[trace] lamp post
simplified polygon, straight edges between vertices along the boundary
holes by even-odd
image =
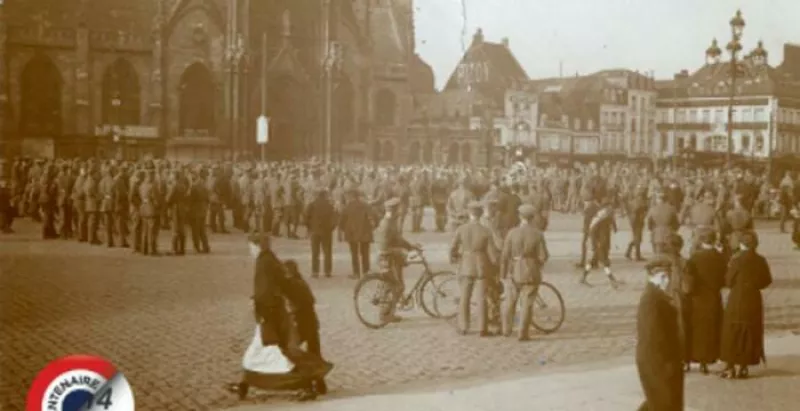
[[[324,114],[325,118],[324,129],[324,151],[325,161],[329,164],[332,160],[333,147],[332,136],[332,123],[333,109],[332,105],[334,84],[335,77],[338,73],[343,61],[343,55],[341,43],[334,41],[330,41],[328,47],[328,52],[325,58],[324,65],[324,93],[325,109]]]
[[[512,104],[513,122],[514,141],[515,157],[520,157],[524,155],[523,151],[520,144],[519,137],[520,132],[531,130],[528,123],[523,120],[522,115],[526,110],[530,110],[531,105],[534,103],[534,99],[530,95],[521,93],[516,93],[511,95],[510,99]]]
[[[112,125],[112,137],[118,156],[123,155],[120,148],[121,130],[120,108],[122,103],[119,92],[115,92],[115,93],[111,101],[114,117],[114,121]]]
[[[239,89],[239,66],[245,51],[244,45],[241,33],[233,32],[229,38],[225,49],[224,56],[228,67],[229,75],[228,100],[228,110],[231,159],[238,148],[237,139],[238,129],[237,131],[238,115]]]

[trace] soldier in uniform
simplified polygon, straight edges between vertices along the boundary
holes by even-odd
[[[156,179],[155,170],[149,169],[146,173],[144,180],[138,187],[139,198],[141,199],[141,204],[139,214],[142,221],[142,254],[156,256],[158,255],[158,236],[160,227],[158,225],[158,211],[160,207],[157,181]]]
[[[213,233],[227,233],[225,213],[225,205],[227,201],[226,194],[226,181],[222,175],[220,168],[213,167],[207,182],[206,188],[209,195],[209,224],[210,228]]]
[[[210,251],[205,222],[209,207],[209,196],[207,188],[203,183],[203,169],[198,174],[192,173],[189,174],[189,196],[188,203],[189,205],[187,217],[190,228],[192,241],[195,251],[200,254],[208,254]]]
[[[726,213],[725,228],[724,232],[727,240],[724,244],[727,248],[726,257],[731,257],[732,253],[736,252],[739,248],[740,239],[743,234],[754,229],[754,223],[749,209],[743,202],[743,197],[739,195],[735,195],[733,207]]]
[[[478,327],[482,337],[489,336],[488,324],[487,295],[487,285],[493,272],[492,263],[496,258],[492,234],[489,229],[479,222],[484,206],[478,201],[473,201],[468,205],[470,220],[456,229],[450,249],[451,264],[458,264],[457,272],[460,278],[460,294],[458,318],[458,326],[460,335],[466,335],[469,330],[470,322],[470,305],[473,300],[477,302]]]
[[[67,239],[73,237],[73,212],[72,193],[74,185],[74,179],[69,165],[64,164],[56,180],[57,189],[58,193],[57,198],[57,205],[61,218],[59,232],[61,239]]]
[[[446,210],[448,198],[448,189],[447,182],[442,178],[440,177],[431,183],[430,193],[431,203],[435,213],[435,223],[437,232],[444,232],[447,220],[447,212]]]
[[[278,237],[281,235],[281,226],[283,223],[285,218],[284,213],[284,207],[286,203],[286,195],[285,188],[281,180],[284,176],[278,175],[271,179],[270,180],[269,184],[271,207],[273,212],[271,224],[272,222],[271,231],[273,236]]]
[[[253,184],[253,171],[245,170],[241,175],[237,181],[238,187],[238,206],[240,211],[238,228],[245,232],[250,232],[250,221],[253,216],[253,211],[255,206]]]
[[[102,244],[98,237],[98,233],[101,215],[101,202],[102,198],[99,189],[99,179],[98,170],[93,166],[88,173],[83,185],[83,196],[85,204],[85,212],[88,217],[88,237],[90,245],[98,245]]]
[[[164,201],[164,208],[168,208],[171,221],[172,238],[171,241],[172,253],[177,256],[184,255],[186,246],[186,237],[185,226],[187,218],[187,196],[188,190],[179,171],[173,170],[171,178],[167,185],[166,193]]]
[[[532,206],[524,204],[519,209],[521,224],[510,231],[505,239],[499,263],[500,267],[500,276],[506,297],[504,301],[502,327],[504,336],[511,336],[516,307],[520,299],[522,308],[520,327],[518,331],[518,340],[523,341],[529,340],[529,331],[532,320],[532,305],[542,279],[542,267],[549,257],[543,233],[535,226],[533,220],[537,212]]]
[[[102,218],[102,222],[105,230],[104,237],[107,247],[114,248],[114,241],[115,203],[114,195],[116,194],[115,185],[115,180],[112,175],[113,169],[106,168],[101,171],[101,177],[98,183],[99,202],[100,204],[99,213]]]
[[[648,204],[646,188],[642,185],[638,185],[635,192],[628,203],[627,216],[631,225],[632,235],[632,239],[627,248],[625,255],[627,259],[631,260],[634,253],[636,261],[643,261],[641,254],[641,246],[646,217],[648,209]]]
[[[252,183],[252,187],[253,207],[252,211],[254,223],[254,231],[265,233],[269,232],[269,226],[267,223],[267,219],[269,203],[269,191],[266,170],[261,170],[254,173],[254,179]]]
[[[651,242],[654,253],[659,253],[658,244],[666,244],[673,233],[676,233],[679,228],[679,221],[678,210],[671,204],[664,200],[664,193],[660,191],[655,193],[656,204],[652,206],[648,212],[647,219],[648,227],[651,233]]]
[[[410,192],[409,203],[411,214],[412,233],[417,233],[423,231],[422,224],[424,213],[424,197],[426,182],[422,176],[418,175],[412,181],[410,185]]]
[[[397,213],[400,203],[399,199],[393,198],[384,203],[385,214],[375,231],[375,241],[379,259],[386,262],[391,273],[393,273],[397,288],[389,305],[382,308],[381,313],[382,318],[394,322],[402,320],[395,313],[397,305],[405,290],[403,275],[403,267],[405,263],[405,252],[421,248],[412,244],[403,238],[402,234],[397,225]]]
[[[698,234],[702,231],[712,230],[716,234],[719,230],[716,223],[716,211],[714,205],[715,200],[713,194],[709,191],[703,192],[703,197],[701,201],[694,204],[689,211],[689,224],[693,229],[690,247],[690,255],[696,251],[700,244]]]
[[[130,180],[124,167],[119,167],[114,176],[114,200],[113,209],[114,219],[113,224],[120,239],[121,247],[126,248],[130,247],[128,238],[130,227],[130,218],[131,208],[129,196],[129,182]]]
[[[142,199],[140,196],[140,187],[144,180],[144,173],[142,170],[138,170],[133,173],[129,190],[128,198],[130,206],[130,216],[132,223],[133,245],[133,253],[141,253],[143,249],[142,245],[144,224],[141,214]]]
[[[41,181],[37,191],[38,194],[37,203],[42,215],[42,235],[43,239],[53,239],[58,237],[55,227],[55,217],[57,210],[57,198],[58,194],[56,182],[55,182],[52,168],[48,166],[43,171],[41,175]]]
[[[462,179],[462,180],[458,182],[456,189],[451,193],[447,201],[447,205],[448,225],[450,230],[453,231],[459,226],[465,222],[468,217],[468,213],[467,206],[471,201],[475,200],[473,193],[466,188],[466,181]]]
[[[84,190],[84,184],[88,177],[88,171],[85,166],[82,166],[73,186],[73,190],[71,198],[75,213],[77,216],[77,233],[76,237],[79,242],[88,242],[88,216],[86,212],[86,206]]]
[[[491,197],[484,200],[484,210],[480,223],[490,230],[492,237],[493,254],[495,258],[491,262],[491,271],[487,278],[487,304],[488,316],[490,325],[494,325],[501,328],[501,309],[500,305],[502,292],[499,277],[499,257],[502,250],[506,232],[502,218],[498,207],[499,202],[497,198]],[[502,329],[498,329],[498,334],[502,332]]]

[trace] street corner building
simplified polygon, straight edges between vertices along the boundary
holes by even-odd
[[[0,6],[0,146],[3,154],[54,157],[91,156],[133,158],[148,156],[182,159],[232,159],[256,156],[261,152],[256,141],[257,118],[263,113],[269,118],[269,138],[264,151],[269,159],[321,157],[334,160],[374,157],[377,136],[401,128],[410,119],[416,94],[433,94],[433,71],[414,53],[413,0],[141,0],[5,0]]]

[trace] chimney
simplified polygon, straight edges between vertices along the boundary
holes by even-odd
[[[674,80],[680,80],[687,79],[689,76],[688,70],[681,70],[680,72],[675,74],[674,76]]]
[[[473,46],[481,44],[484,42],[484,36],[481,28],[478,28],[476,32],[473,36],[472,46],[473,44]]]
[[[504,47],[508,49],[510,46],[509,40],[508,37],[503,37],[501,41],[501,43]]]

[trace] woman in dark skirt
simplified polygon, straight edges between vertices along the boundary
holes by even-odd
[[[700,371],[704,374],[708,374],[708,364],[714,364],[719,358],[720,344],[723,310],[721,291],[725,281],[726,267],[726,262],[723,256],[714,246],[716,239],[715,232],[710,228],[706,230],[698,230],[696,239],[698,244],[694,252],[687,262],[685,275],[692,285],[689,297],[691,310],[688,314],[689,329],[693,330],[686,342],[686,364],[700,363]]]
[[[749,375],[748,366],[757,365],[765,360],[764,349],[764,309],[761,291],[770,285],[772,281],[770,269],[766,259],[755,251],[759,243],[756,233],[751,231],[741,234],[739,250],[730,260],[726,275],[726,286],[731,289],[724,315],[721,348],[721,360],[727,364],[721,376],[725,378],[745,378]]]

